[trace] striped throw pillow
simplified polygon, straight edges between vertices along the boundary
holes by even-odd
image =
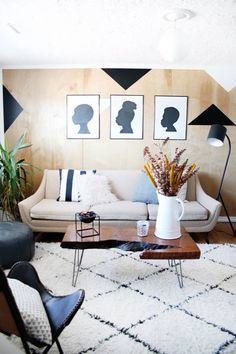
[[[79,178],[77,178],[81,175],[88,174],[95,174],[97,170],[84,170],[64,169],[59,169],[60,183],[60,192],[59,196],[57,200],[60,201],[73,201],[80,202],[79,185]]]

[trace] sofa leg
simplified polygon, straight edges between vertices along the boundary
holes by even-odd
[[[209,232],[205,233],[201,232],[200,234],[199,232],[199,236],[204,237],[206,243],[209,244],[209,237],[208,239]],[[196,242],[195,235],[198,235],[195,233],[190,233],[192,232],[189,233],[191,237],[192,237],[195,242]]]
[[[43,238],[44,233],[40,231],[36,232],[34,232],[34,237],[36,242],[39,241],[41,241]]]
[[[194,240],[195,242],[194,233],[190,232],[189,232],[189,234]]]
[[[209,237],[209,233],[208,231],[205,235],[205,240],[208,245],[209,243],[209,239],[208,235]]]

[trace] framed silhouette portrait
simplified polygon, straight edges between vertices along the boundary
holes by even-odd
[[[143,139],[143,109],[144,95],[110,95],[110,139]]]
[[[159,140],[163,140],[168,137],[172,140],[186,140],[187,120],[187,110],[188,96],[154,96],[154,117],[154,139]]]
[[[67,101],[67,139],[98,139],[100,134],[100,95],[67,95],[66,99]]]

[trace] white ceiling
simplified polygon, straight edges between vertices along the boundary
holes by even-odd
[[[227,68],[236,66],[236,0],[0,0],[0,68],[69,67],[130,67],[145,68],[181,67],[192,68],[223,67]],[[163,13],[174,8],[183,8],[193,11],[195,15],[189,21],[182,20],[176,25],[186,33],[185,43],[188,50],[186,56],[181,62],[173,64],[166,63],[160,56],[158,46],[159,41],[164,32],[172,25],[162,18]]]

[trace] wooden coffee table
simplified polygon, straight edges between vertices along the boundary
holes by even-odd
[[[174,266],[180,287],[183,287],[183,281],[181,260],[186,259],[200,259],[200,250],[195,242],[191,237],[184,227],[181,227],[182,236],[176,239],[168,240],[158,238],[154,235],[155,225],[150,225],[148,235],[144,237],[137,236],[136,221],[133,222],[122,222],[117,226],[106,224],[101,224],[100,229],[100,234],[98,235],[83,238],[76,233],[75,224],[69,225],[61,243],[61,248],[75,249],[73,269],[72,284],[75,287],[77,280],[79,271],[82,261],[84,250],[89,249],[103,249],[116,247],[127,251],[140,252],[140,259],[164,259],[168,260],[169,266]]]

